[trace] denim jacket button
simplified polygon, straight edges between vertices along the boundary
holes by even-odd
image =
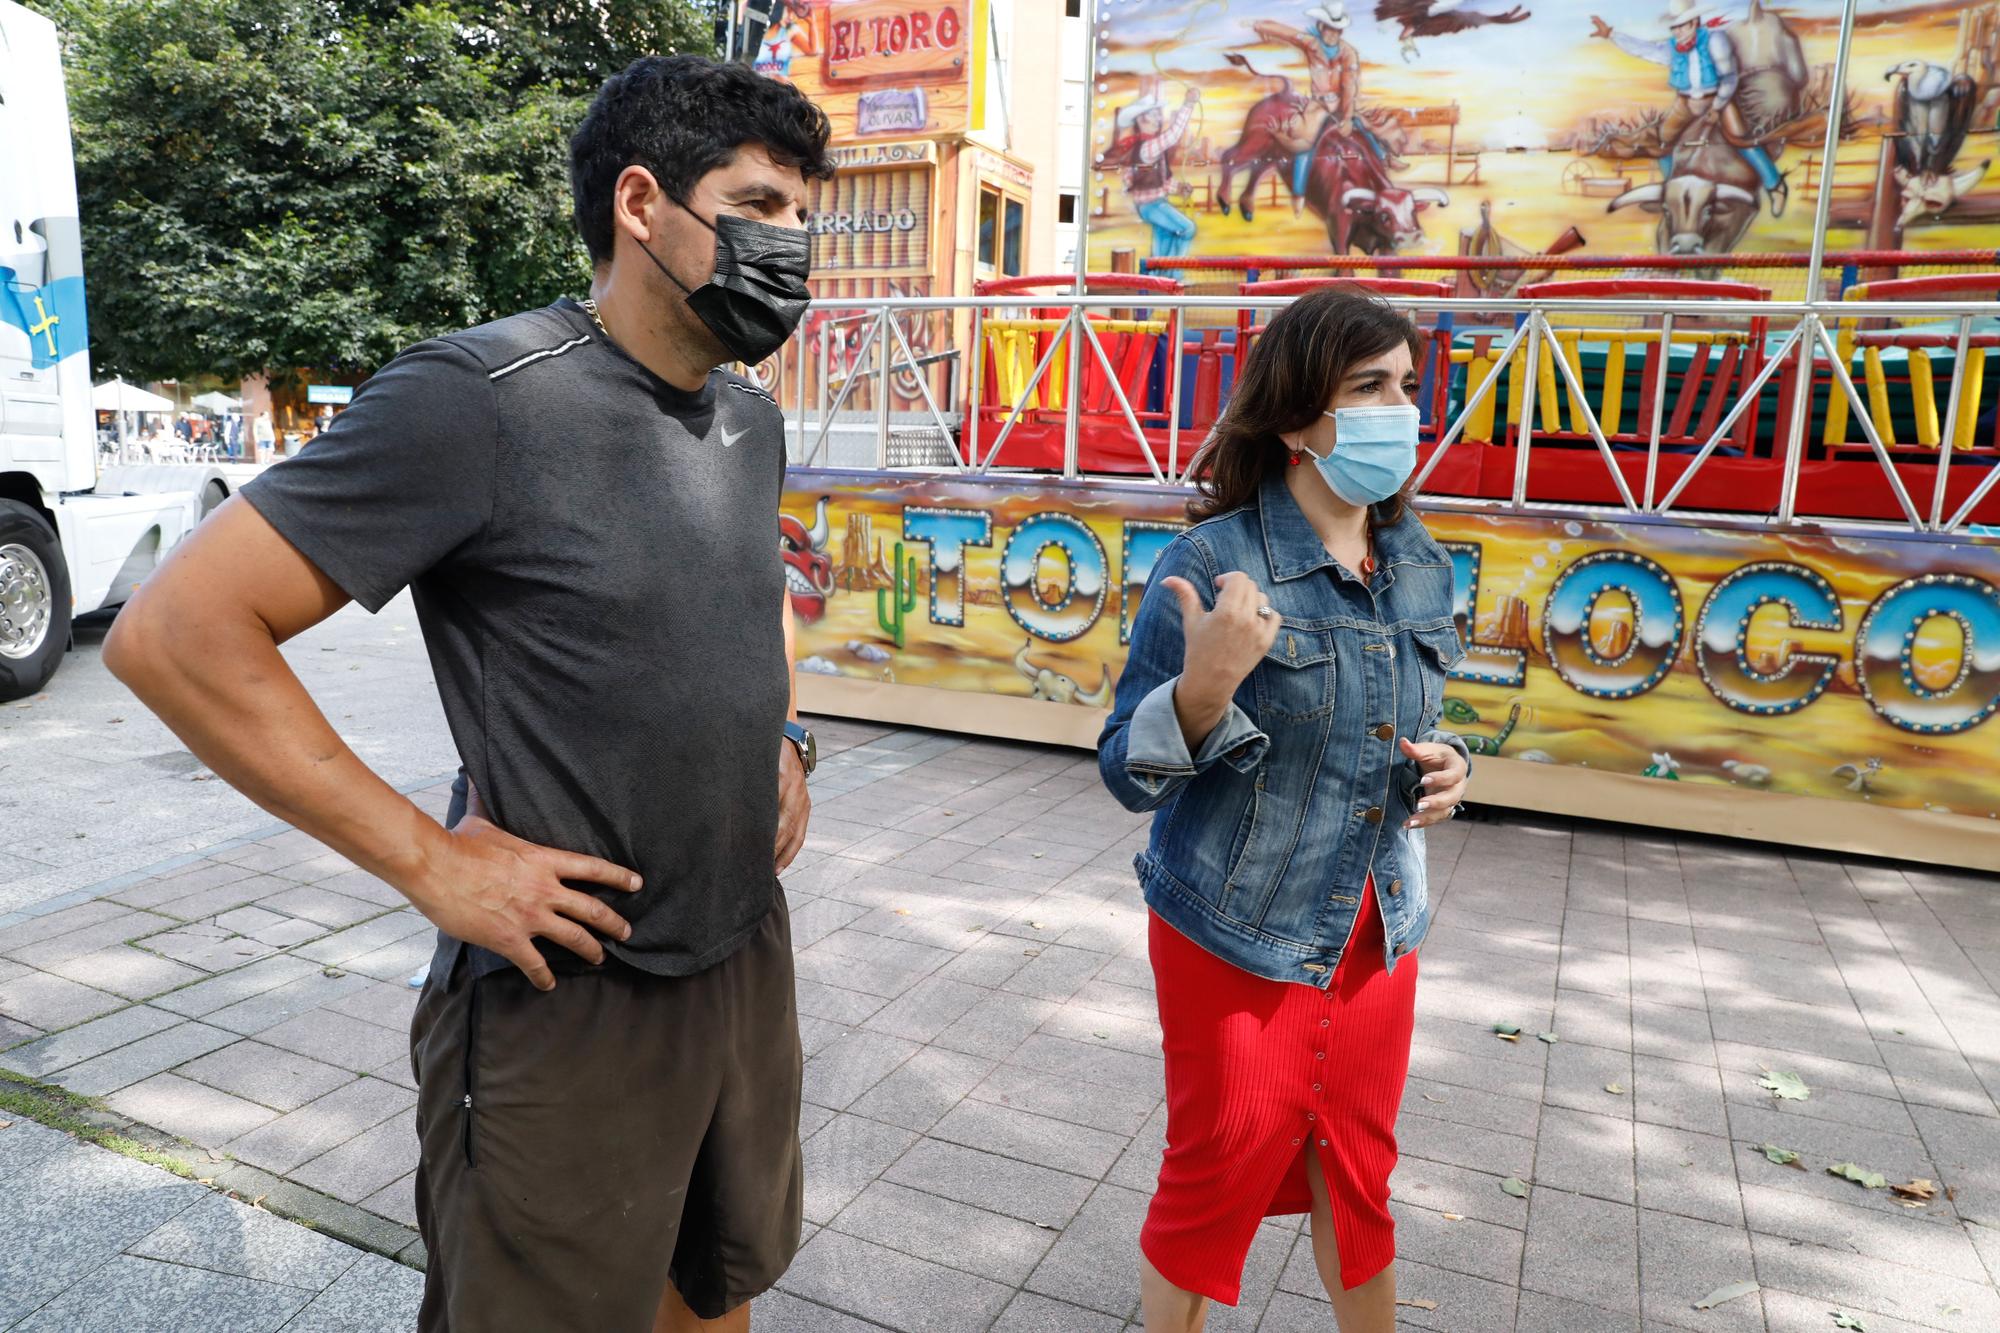
[[[1376,739],[1387,742],[1395,736],[1395,728],[1392,723],[1384,722],[1373,728],[1373,734]]]
[[[1389,893],[1393,896],[1399,895],[1402,889],[1403,883],[1399,878],[1391,880],[1388,886]]]
[[[1380,824],[1384,817],[1384,811],[1382,807],[1374,806],[1369,808],[1364,812],[1363,817],[1369,824]]]

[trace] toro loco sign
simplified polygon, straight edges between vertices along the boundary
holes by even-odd
[[[1426,522],[1454,563],[1457,619],[1468,650],[1442,701],[1444,721],[1484,755],[1689,783],[1715,784],[1986,819],[2000,817],[2000,778],[1991,732],[2000,709],[2000,550],[1986,537],[1939,540],[1871,533],[1774,533],[1648,521],[1430,512]],[[1181,527],[1185,492],[1149,487],[905,478],[889,483],[850,474],[793,472],[786,504],[802,672],[962,693],[943,724],[1003,734],[1000,723],[974,724],[980,694],[1102,706],[1122,669],[1135,610],[1161,552]],[[1096,720],[1081,716],[1063,735],[1088,740]]]

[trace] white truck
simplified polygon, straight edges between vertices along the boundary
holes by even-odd
[[[10,0],[0,0],[0,702],[32,694],[48,683],[69,646],[72,616],[122,604],[167,551],[230,493],[230,477],[217,466],[159,465],[99,467],[88,347],[78,206],[65,92],[55,25]]]

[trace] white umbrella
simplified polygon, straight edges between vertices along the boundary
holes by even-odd
[[[94,410],[114,412],[173,412],[176,404],[171,400],[120,380],[115,379],[93,388],[92,401]]]
[[[194,408],[214,414],[221,414],[241,410],[242,400],[218,391],[212,391],[194,397],[191,401]]]

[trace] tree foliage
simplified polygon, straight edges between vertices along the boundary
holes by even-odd
[[[698,0],[430,0],[31,0],[63,28],[95,366],[142,380],[308,367],[371,369],[421,338],[543,303],[586,285],[589,268],[570,216],[566,141],[599,81],[641,53],[706,47],[710,30]]]

